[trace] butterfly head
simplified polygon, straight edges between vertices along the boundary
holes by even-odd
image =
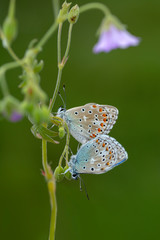
[[[72,179],[77,180],[79,176],[79,173],[78,175],[77,171],[75,167],[76,159],[76,155],[72,155],[69,163],[70,170],[72,177]]]
[[[60,107],[57,112],[57,116],[63,119],[64,117],[65,111],[66,113],[66,109],[62,107]]]

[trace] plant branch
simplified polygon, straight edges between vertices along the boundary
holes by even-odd
[[[47,161],[47,141],[43,139],[42,140],[42,160],[43,168],[45,173],[45,177],[47,182],[50,199],[51,209],[51,216],[50,227],[49,240],[54,240],[55,238],[56,221],[57,211],[56,194],[56,184],[54,176],[52,171]]]
[[[52,0],[53,9],[54,15],[55,21],[57,17],[59,12],[60,6],[60,0]]]
[[[98,2],[94,2],[96,3],[89,3],[81,6],[80,9],[80,13],[87,12],[85,11],[96,9],[100,10],[106,15],[111,14],[110,11],[106,5]]]

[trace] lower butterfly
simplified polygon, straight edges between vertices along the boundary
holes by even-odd
[[[79,142],[83,144],[90,140],[102,135],[103,134],[108,134],[112,128],[116,121],[118,117],[118,109],[112,106],[106,105],[100,105],[93,103],[89,103],[83,106],[77,107],[67,110],[61,107],[58,111],[57,116],[63,118],[66,122],[69,128],[69,130],[72,136]]]
[[[81,146],[76,155],[73,155],[69,163],[69,169],[68,169],[71,173],[73,179],[77,179],[80,173],[81,174],[87,173],[90,174],[101,174],[106,172],[112,169],[122,163],[128,159],[128,155],[127,153],[120,143],[119,143],[113,138],[109,136],[105,135],[101,135],[100,137],[97,137],[89,141]]]

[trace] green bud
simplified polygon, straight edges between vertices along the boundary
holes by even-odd
[[[64,127],[60,127],[59,130],[59,137],[62,139],[65,135],[65,131]]]
[[[57,19],[58,23],[62,23],[67,19],[68,13],[71,3],[68,3],[65,1],[62,6],[61,10],[60,11]]]
[[[18,28],[17,26],[17,22],[15,18],[15,0],[10,0],[10,4],[9,8],[8,15],[5,20],[3,24],[3,35],[4,33],[3,40],[3,44],[5,48],[8,44],[10,45],[15,39],[17,35]]]
[[[22,111],[28,113],[26,114],[31,114],[33,112],[34,106],[34,105],[26,100],[25,100],[21,103],[21,107]]]
[[[72,179],[72,175],[71,175],[70,171],[68,171],[65,173],[65,177],[67,180],[71,180]],[[66,166],[64,168],[64,172],[70,167]]]
[[[35,73],[37,73],[41,72],[42,68],[43,70],[44,63],[42,59],[38,64],[37,60],[35,60],[34,63],[34,68],[33,69]]]
[[[64,174],[64,169],[60,166],[59,166],[55,169],[54,174],[54,176],[57,182],[59,182],[63,180],[64,176],[63,172]]]
[[[72,7],[68,15],[68,19],[69,23],[74,24],[77,22],[79,15],[79,7],[76,3],[76,5]]]
[[[40,108],[38,107],[33,109],[32,117],[33,117],[34,122],[38,124],[43,123],[43,122],[48,123],[48,122],[50,119],[50,114],[48,108],[46,106],[42,106],[42,108]]]

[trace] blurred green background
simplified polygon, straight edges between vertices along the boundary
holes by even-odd
[[[91,201],[87,200],[85,194],[80,192],[78,181],[64,181],[57,184],[58,214],[56,236],[56,240],[71,239],[110,239],[114,240],[151,239],[158,239],[160,232],[160,173],[159,140],[160,132],[159,121],[160,113],[159,109],[160,95],[160,24],[159,12],[160,8],[160,0],[149,1],[145,0],[111,0],[103,1],[121,21],[128,25],[128,30],[142,39],[141,44],[137,47],[124,50],[116,50],[106,54],[93,55],[92,48],[97,39],[95,34],[103,16],[100,11],[91,11],[81,15],[73,30],[70,58],[63,72],[62,83],[66,83],[67,108],[82,105],[89,102],[94,102],[116,106],[120,112],[118,120],[110,134],[118,140],[126,149],[129,155],[128,161],[108,173],[100,175],[87,175],[83,176]],[[0,239],[31,240],[47,240],[50,220],[50,207],[46,184],[40,171],[42,167],[41,160],[41,141],[34,138],[30,131],[31,124],[25,119],[19,123],[12,124],[3,119],[0,124]],[[19,35],[13,47],[21,58],[29,42],[35,38],[40,39],[53,21],[53,15],[51,1],[35,0],[22,0],[17,2],[17,16],[19,23]],[[51,98],[55,85],[57,72],[56,61],[56,35],[54,35],[45,46],[39,58],[45,60],[45,67],[41,74],[42,78],[41,85]],[[64,140],[58,145],[48,144],[48,158],[54,170],[61,154],[65,142]],[[7,72],[7,79],[12,93],[20,99],[23,99],[17,87],[21,70]],[[1,25],[7,13],[9,0],[0,0],[0,23]],[[7,52],[0,46],[0,65],[11,60]],[[66,44],[66,36],[68,24],[65,24],[62,43],[64,51]],[[71,148],[76,154],[77,142],[71,138]],[[58,98],[54,112],[63,103]],[[85,4],[86,0],[77,0],[72,3]]]

